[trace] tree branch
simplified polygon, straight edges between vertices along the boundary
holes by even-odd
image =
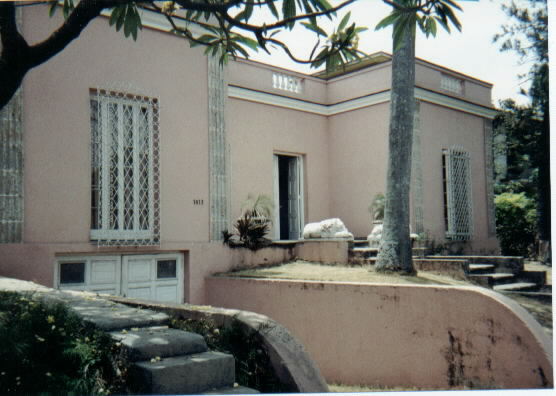
[[[348,0],[343,2],[337,6],[324,11],[320,11],[312,13],[302,14],[292,17],[283,19],[276,23],[268,25],[261,26],[248,24],[249,23],[243,23],[237,20],[226,12],[224,14],[226,21],[231,25],[254,33],[277,29],[285,26],[291,23],[296,21],[309,19],[325,15],[329,15],[339,10],[356,1],[357,0]]]
[[[35,45],[30,47],[31,52],[29,61],[30,63],[30,68],[38,66],[63,50],[70,43],[77,38],[89,23],[95,18],[99,16],[103,9],[113,7],[129,1],[103,0],[81,0],[70,14],[64,23],[45,40]]]

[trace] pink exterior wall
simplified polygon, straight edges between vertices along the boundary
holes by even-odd
[[[333,104],[347,100],[390,89],[391,83],[391,62],[385,64],[381,64],[365,69],[334,78],[328,81],[328,103]]]
[[[440,84],[442,72],[452,76],[464,80],[464,91],[461,97],[462,99],[487,106],[492,106],[491,92],[492,85],[476,80],[457,72],[449,70],[445,70],[435,65],[425,61],[417,60],[416,67],[416,86],[433,90],[439,92],[443,92]],[[444,92],[450,96],[459,97],[458,95],[448,92]]]
[[[375,194],[385,191],[388,145],[389,102],[336,115],[329,118],[330,132],[329,139],[331,207],[331,216],[341,218],[348,230],[356,236],[365,237],[372,231],[372,220],[368,208]]]
[[[266,315],[282,324],[298,338],[318,365],[328,383],[361,384],[390,387],[415,387],[429,389],[447,389],[451,387],[500,388],[539,388],[553,385],[552,370],[552,346],[550,340],[539,325],[526,311],[513,301],[486,289],[438,286],[378,285],[368,284],[290,281],[214,277],[207,280],[207,304],[251,311]]]
[[[306,100],[311,102],[322,103],[326,102],[328,88],[325,81],[304,74],[273,66],[247,60],[240,59],[229,63],[226,73],[230,84],[242,87],[272,93],[277,95]],[[296,77],[302,80],[303,89],[301,93],[296,93],[278,89],[272,87],[272,77],[273,73],[278,73]]]
[[[227,104],[227,129],[231,151],[232,219],[239,217],[241,205],[249,193],[273,195],[274,184],[273,179],[273,153],[289,153],[303,156],[304,164],[305,196],[305,223],[319,221],[330,216],[329,204],[328,159],[327,146],[328,148],[326,118],[318,115],[235,99],[230,99]]]
[[[0,274],[34,280],[48,286],[53,286],[54,261],[59,254],[100,254],[182,252],[186,255],[186,300],[195,303],[204,302],[204,276],[238,266],[242,259],[219,243],[209,243],[209,187],[207,61],[200,49],[191,49],[179,38],[148,28],[142,29],[137,44],[109,26],[106,18],[98,18],[89,25],[79,38],[58,55],[29,73],[23,83],[24,115],[24,163],[25,216],[23,244],[0,245]],[[273,195],[273,153],[301,154],[304,162],[305,223],[339,216],[356,236],[366,236],[372,228],[367,208],[374,194],[385,191],[388,121],[388,102],[329,116],[229,97],[226,104],[226,131],[230,148],[231,222],[237,217],[248,193]],[[91,88],[105,88],[145,95],[160,100],[160,205],[161,243],[159,247],[139,248],[100,248],[90,241],[90,147],[91,141],[89,92]],[[487,250],[497,245],[495,239],[486,236],[486,214],[482,120],[478,117],[428,104],[422,104],[423,149],[425,185],[425,223],[432,233],[441,239],[443,232],[440,150],[446,145],[461,144],[472,152],[475,226],[481,242],[475,247]],[[303,93],[296,94],[272,88],[272,73],[285,70],[248,61],[231,62],[226,73],[229,84],[284,97],[300,99],[325,110],[332,104],[385,90],[390,87],[390,66],[389,62],[326,81],[296,73],[286,72],[304,80]],[[24,32],[30,43],[42,40],[60,23],[61,17],[48,18],[48,6],[24,9]],[[425,85],[440,75],[437,69],[427,74],[421,67],[418,74]],[[203,200],[205,205],[193,205],[193,200]],[[478,91],[488,89],[478,84]]]
[[[422,153],[424,218],[425,230],[437,241],[443,240],[445,235],[443,186],[442,177],[442,150],[457,145],[469,152],[470,156],[474,233],[471,241],[473,252],[495,253],[499,247],[495,235],[488,235],[488,222],[485,165],[485,148],[483,124],[483,119],[477,116],[422,102],[421,107],[421,149]]]
[[[193,198],[208,201],[207,76],[206,58],[201,55],[201,51],[189,49],[178,39],[147,28],[140,33],[141,47],[109,26],[106,18],[101,18],[94,21],[68,48],[45,64],[31,71],[24,82],[25,210],[25,224],[24,239],[26,243],[47,243],[58,242],[85,243],[89,242],[90,216],[90,127],[89,88],[109,88],[127,85],[160,100],[160,178],[162,239],[173,241],[200,241],[208,239],[208,206],[193,206]],[[38,40],[53,29],[54,21],[49,20],[47,7],[29,7],[24,23],[25,35]],[[148,55],[142,47],[150,48]]]

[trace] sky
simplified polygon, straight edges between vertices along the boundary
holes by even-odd
[[[527,73],[531,65],[520,61],[519,57],[512,51],[499,52],[500,43],[493,43],[493,36],[501,31],[501,25],[511,22],[501,8],[501,3],[510,1],[494,0],[458,1],[464,12],[456,12],[463,27],[461,33],[454,29],[450,35],[439,26],[436,37],[427,38],[419,33],[416,44],[416,56],[426,60],[493,84],[492,96],[493,104],[497,106],[499,101],[510,97],[523,105],[528,102],[528,98],[520,94],[520,80],[518,75]],[[380,51],[392,53],[392,29],[388,28],[378,31],[374,29],[378,22],[390,12],[390,7],[379,0],[360,0],[337,14],[339,18],[351,10],[351,20],[362,26],[367,26],[369,30],[360,34],[359,49],[369,54]],[[315,34],[300,26],[280,37],[284,41],[301,57],[307,57],[315,42]],[[252,54],[252,59],[302,72],[313,73],[315,70],[291,61],[285,54],[273,50],[271,57],[260,50],[257,54]],[[327,25],[324,18],[322,25],[330,33],[337,22]],[[518,5],[525,0],[517,0]],[[527,88],[527,82],[522,87]]]

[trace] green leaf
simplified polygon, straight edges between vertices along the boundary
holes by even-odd
[[[231,42],[231,46],[236,50],[240,52],[246,59],[247,57],[248,59],[249,55],[245,49],[240,45],[234,42]]]
[[[375,28],[375,31],[378,30],[385,28],[395,23],[400,17],[400,13],[393,11],[392,13],[380,21]]]
[[[258,49],[259,45],[257,41],[247,37],[242,36],[238,36],[238,41],[246,45],[250,48],[256,51],[258,51]]]
[[[74,4],[73,0],[64,0],[63,9],[63,14],[65,19],[67,19],[69,15],[74,8]]]
[[[131,5],[128,5],[126,14],[124,19],[124,34],[126,38],[131,34],[134,28],[136,29],[136,23],[134,19],[133,8]]]
[[[112,26],[114,25],[119,18],[120,13],[121,15],[122,9],[125,9],[125,7],[119,6],[113,8],[109,19],[109,25]]]
[[[316,35],[327,37],[327,33],[321,28],[317,25],[311,24],[313,23],[302,22],[301,24],[306,28],[316,33],[318,34]]]
[[[116,22],[116,30],[119,31],[121,31],[120,30],[124,24],[126,18],[125,17],[126,15],[127,5],[123,6],[122,7],[122,11],[119,13],[118,18]]]
[[[351,15],[351,11],[350,11],[343,17],[338,27],[337,31],[343,31],[349,21]]]
[[[459,31],[461,31],[461,24],[453,12],[451,8],[451,7],[445,5],[443,8],[445,13],[452,23],[458,30]]]
[[[295,0],[283,0],[283,7],[282,11],[284,19],[293,18],[296,14],[296,5]],[[291,30],[295,22],[291,22],[287,24],[287,27]]]
[[[457,3],[451,0],[440,0],[444,3],[445,3],[449,4],[447,5],[461,11],[462,9]]]
[[[326,0],[314,0],[314,5],[317,6],[315,7],[321,11],[325,11],[330,9],[331,8],[332,8],[331,4]],[[329,14],[329,18],[331,19],[331,17]]]
[[[51,1],[49,12],[49,17],[53,17],[55,15],[57,8],[57,1]]]
[[[279,19],[279,15],[273,0],[269,0],[267,4],[274,17],[277,19]]]

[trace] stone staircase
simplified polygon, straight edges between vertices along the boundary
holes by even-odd
[[[77,300],[68,302],[73,310],[86,321],[107,332],[124,348],[131,365],[129,372],[132,389],[135,393],[150,394],[245,394],[260,393],[255,390],[235,385],[235,361],[232,355],[208,350],[205,340],[201,335],[167,327],[170,318],[166,314],[145,309],[134,308],[101,299]]]
[[[528,271],[524,269],[524,259],[520,257],[488,256],[425,256],[426,248],[418,247],[413,249],[414,258],[419,258],[418,262],[443,262],[456,260],[469,263],[463,269],[467,279],[481,286],[490,288],[499,292],[529,292],[541,290],[546,283],[546,271]],[[366,240],[356,239],[349,248],[349,265],[375,265],[378,248],[370,248]]]
[[[482,286],[491,288],[496,291],[501,292],[527,292],[540,290],[546,283],[546,271],[529,271],[524,269],[524,261],[522,257],[468,256],[458,256],[457,258],[469,260],[468,279]]]

